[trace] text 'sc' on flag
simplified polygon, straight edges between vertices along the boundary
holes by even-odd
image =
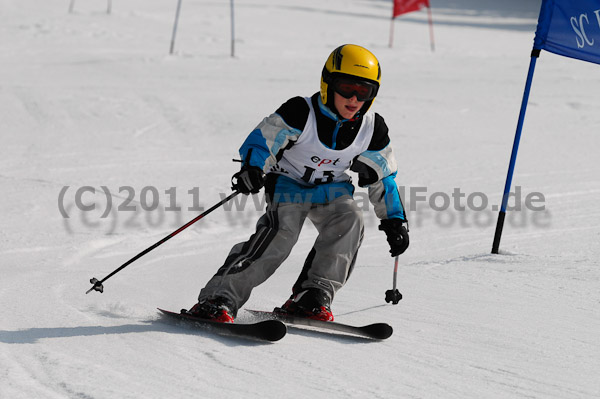
[[[423,7],[430,7],[429,0],[394,0],[393,19],[399,15],[419,10]]]
[[[548,51],[560,55],[600,64],[600,0],[543,0],[534,41],[534,49]]]

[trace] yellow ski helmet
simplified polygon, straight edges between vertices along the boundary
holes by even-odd
[[[381,77],[381,69],[377,58],[368,50],[360,46],[352,44],[345,44],[335,49],[329,56],[324,66],[322,73],[320,89],[320,93],[323,104],[328,105],[328,101],[333,99],[334,86],[342,80],[350,81],[364,84],[372,89],[368,92],[364,92],[362,100],[366,102],[362,111],[366,112],[371,105],[373,100],[377,94],[380,85]]]

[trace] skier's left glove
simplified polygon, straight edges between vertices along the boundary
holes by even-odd
[[[235,183],[233,183],[233,189],[238,191],[244,194],[257,194],[264,185],[265,179],[263,171],[259,168],[255,166],[250,166],[244,165],[239,172],[233,175],[232,180],[235,179]]]
[[[409,245],[409,237],[407,228],[403,224],[404,220],[396,218],[392,219],[386,219],[382,220],[379,229],[385,232],[390,247],[390,251],[392,258],[405,252]]]

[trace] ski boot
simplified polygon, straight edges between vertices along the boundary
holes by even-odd
[[[188,314],[200,318],[220,322],[233,323],[235,316],[234,307],[228,299],[221,297],[217,297],[212,299],[206,299],[202,300],[196,304],[189,310],[184,312]]]
[[[283,306],[274,309],[274,313],[308,318],[317,320],[328,321],[333,321],[334,317],[331,311],[330,306],[331,300],[326,292],[317,288],[310,288],[293,295],[287,300]]]

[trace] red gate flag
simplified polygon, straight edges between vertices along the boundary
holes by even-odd
[[[399,15],[419,10],[423,7],[430,7],[429,0],[394,0],[393,19]]]

